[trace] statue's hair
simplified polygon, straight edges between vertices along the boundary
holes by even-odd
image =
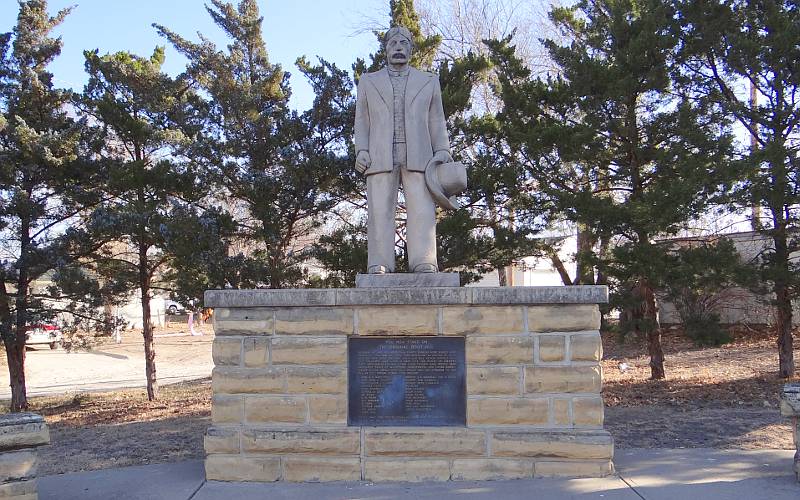
[[[393,37],[397,35],[403,36],[405,38],[413,45],[413,36],[409,29],[403,26],[396,25],[390,28],[385,34],[383,40],[384,45]]]

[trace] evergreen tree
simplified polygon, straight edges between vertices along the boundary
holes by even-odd
[[[676,233],[704,211],[718,187],[731,141],[724,118],[707,100],[676,97],[672,69],[677,40],[671,29],[676,14],[670,5],[656,0],[627,1],[583,0],[570,7],[552,9],[551,18],[573,41],[569,46],[544,41],[561,73],[545,80],[533,79],[506,40],[492,42],[494,62],[499,68],[504,109],[496,118],[497,134],[505,140],[513,160],[521,161],[539,193],[529,199],[548,209],[550,221],[565,217],[572,223],[590,229],[591,247],[601,241],[598,266],[608,276],[617,302],[625,309],[623,325],[648,339],[652,379],[665,378],[654,290],[662,283],[666,249],[654,239]],[[612,238],[619,242],[613,249],[606,245]]]
[[[91,213],[89,228],[95,238],[106,243],[99,249],[94,269],[122,288],[137,290],[140,297],[148,399],[153,400],[158,398],[151,306],[154,290],[166,288],[160,277],[170,259],[166,238],[174,212],[181,204],[195,202],[205,193],[196,176],[187,163],[174,156],[177,146],[188,142],[193,133],[190,128],[182,129],[176,123],[187,124],[192,96],[184,82],[170,78],[160,70],[164,61],[164,50],[159,46],[149,58],[122,52],[100,56],[97,51],[85,52],[86,64],[89,79],[80,102],[83,112],[90,116],[93,124],[92,150],[107,179],[101,189],[106,200]]]
[[[341,111],[348,103],[339,103],[342,91],[334,88],[334,94],[325,94],[330,100],[318,99],[316,108],[302,114],[293,113],[287,106],[290,94],[289,75],[280,66],[270,63],[261,30],[262,20],[255,0],[241,0],[237,6],[217,0],[212,0],[206,11],[232,41],[225,52],[201,36],[201,43],[194,43],[162,26],[155,26],[190,61],[184,79],[208,98],[197,109],[202,119],[202,130],[196,142],[186,149],[186,154],[211,175],[229,204],[239,204],[244,207],[244,215],[238,218],[240,237],[250,245],[245,266],[256,275],[255,285],[277,288],[303,284],[307,279],[302,264],[311,257],[308,249],[330,208],[335,204],[334,187],[347,163],[343,158],[339,129],[344,127]],[[312,76],[320,69],[299,60],[301,70]],[[338,76],[336,68],[323,62],[323,73],[329,69]],[[333,88],[323,85],[317,89],[324,94]],[[339,113],[332,118],[330,112]]]
[[[763,253],[759,265],[762,281],[770,286],[775,307],[780,377],[789,378],[795,373],[792,332],[794,315],[792,305],[800,289],[800,268],[792,255],[800,250],[798,215],[800,204],[800,141],[800,107],[796,101],[800,90],[800,72],[797,67],[800,56],[800,11],[796,2],[784,0],[740,1],[689,0],[680,2],[683,42],[681,54],[685,70],[684,76],[694,84],[693,91],[717,103],[744,128],[754,140],[754,147],[740,151],[736,166],[739,170],[739,182],[731,185],[730,199],[735,208],[764,207],[769,214],[765,219],[753,222],[770,243]],[[757,104],[741,89],[743,83],[754,93]]]
[[[54,87],[53,78],[46,68],[60,53],[61,41],[50,34],[69,14],[69,8],[48,16],[46,0],[19,1],[19,14],[13,32],[0,35],[0,230],[6,251],[0,263],[0,333],[5,346],[12,392],[11,411],[21,411],[28,407],[25,377],[25,333],[28,326],[50,320],[58,313],[69,312],[71,317],[94,320],[92,305],[97,305],[100,286],[81,270],[77,261],[90,245],[82,239],[80,213],[98,201],[90,187],[96,182],[93,171],[82,160],[79,149],[82,127],[67,113],[71,93]]]

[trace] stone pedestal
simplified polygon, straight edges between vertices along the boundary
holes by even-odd
[[[796,450],[794,460],[793,469],[796,475],[798,482],[800,482],[800,383],[791,383],[785,385],[782,393],[781,404],[781,414],[791,420],[794,442]]]
[[[36,479],[37,457],[37,448],[50,443],[49,432],[43,418],[39,415],[31,413],[13,413],[0,416],[0,498],[6,498],[22,500],[34,500],[38,498]]]
[[[601,353],[599,304],[608,300],[605,286],[576,286],[572,287],[442,288],[382,288],[286,290],[207,290],[204,304],[215,309],[214,319],[212,424],[205,437],[207,479],[233,481],[303,481],[362,480],[378,481],[465,480],[559,476],[602,476],[612,472],[613,440],[603,428],[600,357]],[[448,336],[464,338],[466,369],[466,427],[348,427],[348,338],[358,336]]]

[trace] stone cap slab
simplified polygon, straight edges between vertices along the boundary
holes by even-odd
[[[784,385],[781,401],[781,414],[786,417],[800,417],[800,383],[790,383]]]
[[[43,417],[37,414],[31,413],[8,413],[10,414],[0,415],[0,451],[20,448],[33,447],[49,444],[50,440],[49,432],[47,426]]]
[[[451,287],[460,287],[460,279],[458,273],[440,273],[397,273],[375,274],[356,274],[356,288],[409,288]]]
[[[371,288],[309,289],[209,290],[205,291],[204,302],[205,307],[238,308],[261,307],[294,307],[384,305],[526,305],[549,304],[599,304],[608,302],[608,288],[604,285],[577,285],[573,286],[508,287],[491,287]]]

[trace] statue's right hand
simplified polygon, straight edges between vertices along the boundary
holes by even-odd
[[[368,152],[364,150],[358,152],[356,159],[356,163],[355,167],[358,172],[362,174],[369,168],[371,164],[371,160],[370,156]]]

